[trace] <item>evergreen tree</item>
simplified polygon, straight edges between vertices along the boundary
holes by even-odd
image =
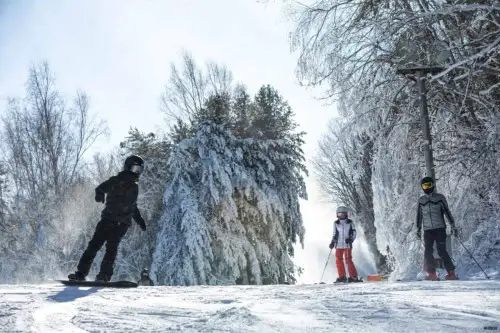
[[[296,129],[297,125],[293,120],[294,113],[289,105],[278,92],[278,91],[269,85],[265,85],[260,88],[254,99],[255,112],[254,110],[252,126],[260,132],[260,137],[266,139],[276,139],[283,138],[292,131]]]
[[[230,119],[231,101],[231,96],[227,93],[223,93],[210,96],[207,100],[204,107],[199,110],[196,114],[193,124],[195,127],[199,124],[207,121],[211,121],[217,124],[229,123]]]
[[[239,139],[231,132],[235,127],[235,110],[230,110],[234,105],[228,95],[213,95],[197,115],[196,135],[173,146],[169,161],[170,179],[164,196],[165,210],[160,222],[160,230],[153,260],[152,272],[160,284],[178,285],[209,284],[264,284],[294,282],[295,268],[291,259],[297,239],[303,244],[304,230],[298,199],[307,197],[302,173],[306,172],[301,146],[301,135],[295,136],[289,131],[288,139]]]
[[[187,138],[191,137],[195,134],[193,126],[192,127],[191,122],[187,122],[179,118],[180,119],[176,119],[175,123],[171,126],[170,130],[169,135],[170,140],[174,143],[178,143]]]
[[[250,137],[252,133],[251,131],[252,109],[253,109],[252,100],[245,87],[241,85],[236,87],[234,91],[233,96],[231,111],[231,122],[233,126],[233,131],[234,135],[240,138],[245,138]]]

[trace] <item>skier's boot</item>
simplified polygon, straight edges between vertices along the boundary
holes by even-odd
[[[445,276],[445,280],[458,280],[458,278],[455,273],[454,271],[449,271],[447,275]]]
[[[356,277],[349,277],[347,282],[349,283],[356,282],[363,282],[363,280],[355,276]]]
[[[428,273],[428,274],[425,279],[425,280],[434,281],[439,281],[439,278],[435,272],[433,273]]]
[[[68,275],[68,280],[71,281],[85,281],[85,277],[84,274],[78,271],[74,272],[76,273],[72,273]]]
[[[110,281],[110,277],[104,274],[100,273],[96,276],[95,281],[98,282],[108,282]]]
[[[334,283],[345,283],[347,282],[347,278],[345,276],[343,277],[338,277]]]

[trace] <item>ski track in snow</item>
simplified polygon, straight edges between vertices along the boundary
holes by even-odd
[[[70,287],[52,283],[40,285],[0,285],[0,332],[241,332],[370,332],[487,332],[486,327],[493,327],[500,331],[500,280],[495,281],[387,282],[336,285],[328,284],[284,286],[206,286],[184,287],[141,287],[133,289]]]

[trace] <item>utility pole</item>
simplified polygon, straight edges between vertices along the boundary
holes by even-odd
[[[410,68],[400,68],[396,70],[397,73],[405,76],[413,74],[417,77],[411,77],[409,78],[417,82],[419,91],[420,111],[421,120],[424,142],[424,152],[427,176],[432,177],[436,182],[435,174],[435,170],[433,157],[432,138],[430,131],[430,125],[426,92],[425,79],[426,74],[435,74],[440,72],[445,69],[438,67],[412,67]]]

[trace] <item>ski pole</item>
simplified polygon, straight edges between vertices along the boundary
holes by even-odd
[[[322,282],[324,274],[326,270],[329,260],[330,257],[333,249],[330,250],[326,263],[325,262],[325,266],[320,280],[320,283],[325,283],[323,282]]]
[[[483,269],[481,266],[473,256],[472,254],[466,247],[460,239],[461,238],[456,237],[454,237],[458,239],[461,244],[468,253],[470,256],[475,262],[482,271],[488,280],[490,278],[487,274]]]

